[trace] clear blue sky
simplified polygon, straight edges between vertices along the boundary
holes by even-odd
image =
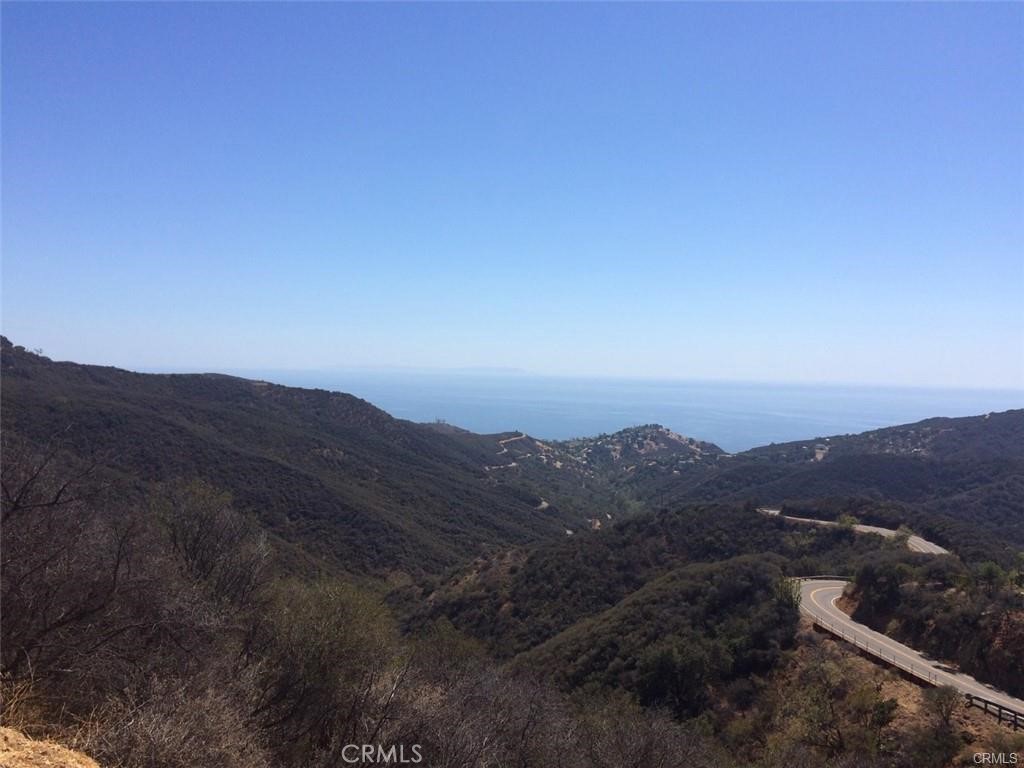
[[[1024,388],[1024,4],[677,5],[2,4],[3,332],[56,358],[143,368],[207,369],[355,366],[510,366],[543,373]]]

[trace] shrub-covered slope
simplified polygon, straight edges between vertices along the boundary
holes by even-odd
[[[171,375],[139,374],[113,368],[53,362],[3,341],[3,429],[39,445],[56,442],[78,457],[94,458],[136,486],[182,478],[200,478],[232,494],[239,508],[255,513],[273,533],[342,568],[363,572],[436,570],[462,561],[493,545],[528,542],[564,533],[567,522],[557,505],[545,504],[528,485],[485,468],[495,462],[494,440],[469,441],[420,425],[402,421],[351,395],[290,387],[220,375]]]

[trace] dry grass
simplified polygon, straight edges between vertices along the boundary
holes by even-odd
[[[98,763],[81,753],[73,751],[52,742],[33,740],[8,727],[0,727],[0,765],[4,768],[100,768]]]
[[[895,699],[899,707],[893,721],[893,728],[898,732],[904,732],[921,723],[925,708],[924,693],[927,688],[924,684],[910,680],[888,668],[853,651],[849,645],[824,635],[819,635],[820,641],[842,654],[859,679],[873,681],[880,685],[882,697]],[[995,718],[976,708],[958,706],[954,714],[953,721],[956,731],[964,742],[961,757],[956,764],[968,764],[975,752],[1020,752],[1024,747],[1024,734],[1015,734],[1006,724],[999,724]],[[808,632],[814,632],[806,623],[801,627]],[[805,649],[801,647],[797,653],[798,658],[802,657]]]
[[[36,691],[33,679],[29,678],[13,681],[7,678],[0,678],[0,723],[7,727],[30,735],[41,736],[46,732],[46,719],[45,708]],[[7,768],[5,763],[0,768]]]

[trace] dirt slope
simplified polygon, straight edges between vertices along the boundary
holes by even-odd
[[[32,740],[14,729],[0,727],[0,768],[99,768],[98,763],[82,754],[68,749],[52,742]]]

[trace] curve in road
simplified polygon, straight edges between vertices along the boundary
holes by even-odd
[[[928,541],[917,535],[911,534],[907,542],[908,548],[912,551],[931,554],[949,554],[948,550],[938,545]],[[759,511],[769,516],[779,517],[790,522],[824,526],[838,526],[839,522],[782,515],[780,510],[774,509],[761,508]],[[893,538],[899,535],[899,531],[876,526],[856,524],[852,528],[859,533],[872,533],[888,538]]]
[[[853,620],[836,606],[836,602],[850,582],[841,580],[815,580],[807,579],[800,582],[800,610],[811,618],[820,626],[884,661],[900,668],[919,678],[935,685],[950,685],[965,694],[983,698],[1024,714],[1024,700],[1018,699],[962,673],[958,673],[906,646]]]
[[[836,579],[800,579],[800,610],[820,626],[880,659],[934,685],[950,685],[966,695],[979,697],[1024,714],[1024,701],[925,657],[919,652],[857,622],[835,605],[850,581]],[[936,555],[949,554],[948,550],[917,535],[909,535],[906,546],[912,551]],[[836,526],[838,522],[782,515],[779,509],[759,508],[762,514],[780,517],[793,523],[826,526]],[[896,530],[857,524],[852,527],[856,532],[877,534],[892,539],[900,533]]]

